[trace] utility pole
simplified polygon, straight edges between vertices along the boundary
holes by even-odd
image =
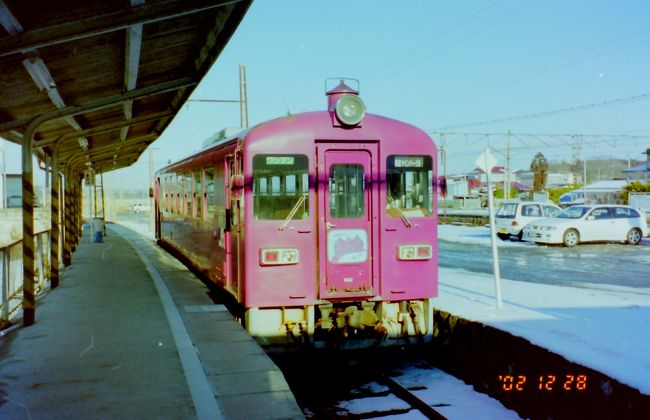
[[[583,161],[583,191],[584,203],[587,204],[587,192],[586,188],[587,182],[587,162],[586,157]]]
[[[198,102],[221,103],[239,103],[240,107],[240,128],[248,128],[249,126],[248,106],[247,93],[246,70],[245,65],[241,64],[239,66],[239,100],[229,99],[190,99],[186,102]]]
[[[0,208],[6,208],[8,203],[7,204],[7,199],[6,194],[7,196],[6,185],[6,168],[5,145],[5,140],[0,138],[0,153],[2,156],[1,165],[2,163],[2,170],[0,173]]]
[[[443,177],[447,186],[446,182],[447,178],[446,163],[446,153],[445,144],[444,133],[441,133],[440,138],[441,136],[441,155],[443,166]],[[443,197],[444,209],[444,218],[446,224],[447,222],[447,196]],[[447,189],[447,193],[446,196],[448,194],[448,190]]]
[[[240,98],[240,126],[243,128],[249,128],[248,108],[247,93],[246,70],[245,66],[241,63],[239,66]]]
[[[505,179],[504,188],[504,201],[508,201],[510,194],[510,142],[511,130],[509,129],[507,134],[506,151]]]
[[[149,195],[149,212],[150,210],[149,225],[150,231],[154,232],[154,209],[153,194],[152,194],[154,186],[154,163],[153,152],[154,148],[149,146],[148,150],[149,152],[148,156],[149,160],[149,173],[150,187],[148,197]]]

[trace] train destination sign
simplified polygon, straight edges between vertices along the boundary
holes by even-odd
[[[292,156],[267,156],[266,159],[266,164],[269,165],[294,165],[294,157]]]
[[[419,168],[423,167],[423,157],[419,156],[395,156],[394,166],[397,168]]]

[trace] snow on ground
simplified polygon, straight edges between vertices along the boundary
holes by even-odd
[[[432,404],[441,404],[435,409],[448,419],[520,419],[517,413],[504,407],[500,402],[484,394],[475,391],[472,386],[438,369],[421,369],[413,367],[404,371],[403,375],[394,379],[404,387],[423,386],[427,389],[412,392],[420,398]]]
[[[451,242],[456,242],[483,245],[491,245],[490,229],[485,226],[475,226],[453,225],[438,225],[438,235],[439,239]],[[498,247],[510,247],[535,246],[535,244],[531,242],[522,242],[514,240],[509,240],[505,241],[497,239]]]
[[[454,242],[483,245],[491,245],[490,229],[486,226],[471,226],[447,224],[438,226],[438,239],[450,242]],[[539,246],[532,242],[518,241],[514,239],[504,241],[497,238],[497,243],[499,248],[506,247],[520,247]],[[642,238],[641,246],[645,246],[650,247],[650,238]]]
[[[449,419],[519,419],[517,413],[504,407],[500,402],[484,394],[475,391],[472,386],[436,368],[422,368],[411,366],[402,371],[400,376],[391,378],[406,388],[417,386],[426,388],[412,392],[422,400],[435,407],[438,412]],[[410,405],[397,397],[390,395],[383,397],[370,397],[338,402],[337,407],[342,409],[338,414],[343,415],[351,414],[360,415],[380,411],[387,411],[393,409],[409,409]],[[425,419],[426,417],[414,409],[405,414],[389,416],[391,418]],[[363,391],[379,393],[389,389],[385,386],[372,382],[363,387]]]
[[[650,394],[650,320],[650,289],[618,287],[591,289],[546,285],[502,279],[501,284],[503,306],[501,310],[496,309],[494,277],[490,275],[473,273],[461,269],[439,268],[439,296],[434,300],[437,308],[467,319],[481,322],[521,337],[579,364],[592,368],[633,387],[646,394]]]

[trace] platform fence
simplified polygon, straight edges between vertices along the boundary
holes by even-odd
[[[1,291],[0,312],[0,325],[9,323],[20,311],[22,307],[23,291],[23,243],[21,239],[17,241],[0,246],[0,273]],[[36,246],[35,259],[35,292],[39,293],[45,290],[49,286],[50,268],[50,243],[51,237],[50,230],[46,230],[35,234],[35,242]]]

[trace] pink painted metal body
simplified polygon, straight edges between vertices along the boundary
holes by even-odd
[[[313,112],[279,119],[260,125],[249,132],[243,142],[244,156],[290,151],[294,154],[306,154],[309,158],[310,182],[316,189],[310,189],[309,219],[290,221],[291,229],[278,230],[278,221],[262,221],[254,219],[252,206],[245,206],[246,233],[245,238],[246,293],[243,304],[247,307],[279,306],[312,304],[319,299],[356,299],[364,297],[380,296],[384,300],[405,300],[437,296],[437,200],[433,200],[433,213],[430,217],[412,218],[413,226],[408,228],[400,218],[389,217],[385,210],[388,206],[385,190],[385,162],[388,155],[430,155],[436,163],[436,148],[429,135],[410,125],[374,115],[367,115],[359,127],[352,129],[332,128],[332,116],[327,112]],[[354,277],[353,282],[365,283],[369,288],[353,285],[352,292],[328,292],[328,272],[334,269],[327,259],[327,234],[336,228],[327,229],[327,223],[335,224],[328,216],[326,207],[329,193],[326,179],[329,152],[334,161],[345,159],[341,155],[349,154],[348,162],[360,162],[369,169],[366,173],[371,185],[367,198],[367,224],[356,228],[367,229],[369,241],[368,258],[365,267],[344,267],[343,270],[363,271],[362,278],[340,273],[341,278]],[[300,264],[296,266],[261,267],[259,263],[258,250],[266,247],[294,247],[300,249]],[[414,243],[430,244],[433,250],[431,260],[399,261],[396,254],[398,245]],[[244,171],[246,178],[245,201],[252,202],[251,176],[252,172],[252,159],[245,159]],[[349,229],[355,221],[343,221],[338,224]],[[334,284],[341,279],[332,279]]]
[[[331,92],[329,110],[287,116],[258,125],[234,137],[223,140],[197,154],[164,169],[157,176],[157,228],[158,240],[174,248],[209,278],[232,293],[244,308],[301,308],[332,302],[389,302],[423,300],[437,296],[438,289],[436,170],[437,150],[431,138],[419,128],[396,120],[369,114],[355,127],[341,127],[332,110],[337,96],[348,92]],[[304,198],[306,217],[262,218],[257,215],[255,189],[260,190],[262,183],[254,178],[255,156],[306,156],[308,171],[308,190]],[[428,182],[430,212],[390,210],[396,206],[387,186],[387,162],[397,156],[414,156],[432,162]],[[263,263],[262,252],[271,249],[298,250],[298,261],[285,264]],[[399,246],[430,246],[430,255],[417,259],[400,258]],[[179,192],[179,174],[193,174],[193,189],[200,183],[199,196],[188,197],[188,187]],[[236,173],[243,175],[243,189],[231,184]],[[343,202],[341,193],[344,187],[353,192],[352,199]],[[205,193],[206,189],[217,198],[211,201]]]

